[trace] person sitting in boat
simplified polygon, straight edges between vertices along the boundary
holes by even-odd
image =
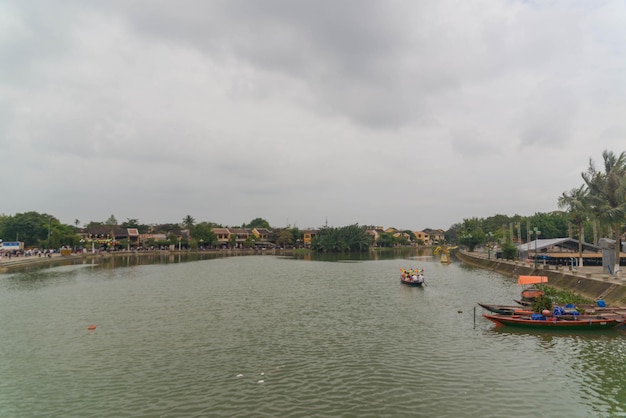
[[[417,282],[421,284],[423,284],[424,280],[424,276],[421,274],[420,273],[417,277]]]
[[[418,282],[418,276],[414,273],[412,277],[411,278],[412,282]]]

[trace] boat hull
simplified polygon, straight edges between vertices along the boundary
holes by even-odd
[[[478,303],[478,305],[487,310],[494,313],[502,315],[532,315],[533,311],[529,309],[525,309],[521,307],[513,306]]]
[[[534,288],[527,288],[529,289],[524,289],[521,293],[522,300],[530,302],[534,301],[537,297],[544,295],[544,293],[542,290]]]
[[[407,286],[412,287],[422,287],[424,283],[420,282],[406,281],[402,279],[400,279],[401,283]]]
[[[625,317],[613,318],[603,318],[599,317],[575,319],[565,319],[554,317],[543,320],[535,320],[525,317],[514,315],[497,315],[483,314],[483,317],[499,325],[527,328],[571,329],[609,329],[624,325],[626,321]]]

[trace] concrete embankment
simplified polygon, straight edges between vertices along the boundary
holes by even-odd
[[[593,300],[604,299],[609,305],[618,306],[626,306],[626,285],[620,278],[612,277],[601,272],[601,267],[584,268],[577,271],[572,271],[568,267],[558,266],[541,265],[536,268],[532,265],[519,261],[510,261],[499,259],[489,259],[477,254],[459,250],[456,255],[459,260],[468,265],[497,272],[514,277],[521,275],[548,276],[548,285],[559,289],[566,290]]]

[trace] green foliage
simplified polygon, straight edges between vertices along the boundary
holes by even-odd
[[[269,229],[271,228],[269,222],[262,218],[255,218],[248,224],[244,226],[252,229],[257,228],[264,228]]]
[[[360,252],[369,250],[371,238],[366,232],[366,228],[354,224],[352,225],[339,228],[329,227],[325,227],[320,230],[317,236],[312,239],[312,249],[319,252]]]
[[[569,303],[576,305],[588,304],[592,304],[593,301],[584,297],[566,290],[562,290],[543,284],[537,285],[537,287],[543,291],[545,296],[550,298],[554,303],[558,305],[563,306]]]
[[[136,228],[141,234],[146,233],[148,233],[150,229],[149,225],[142,224],[141,225],[137,219],[127,219],[126,221],[120,224],[120,227],[125,229],[132,228]]]
[[[463,245],[467,246],[470,252],[474,251],[475,247],[481,243],[485,242],[485,234],[481,226],[482,221],[477,218],[471,218],[469,219],[464,219],[457,232],[459,243]]]
[[[591,159],[587,171],[582,173],[583,179],[588,190],[588,206],[593,218],[605,225],[611,225],[616,243],[620,241],[622,226],[626,219],[626,151],[616,156],[612,151],[605,150],[603,153],[604,171],[597,171]],[[615,259],[619,261],[620,253],[619,245],[615,245]]]
[[[65,233],[60,233],[54,234],[60,225],[58,220],[47,214],[40,214],[37,212],[32,211],[24,213],[18,213],[13,216],[6,216],[1,218],[0,227],[0,238],[6,241],[22,241],[26,247],[39,246],[43,244],[47,248],[48,235],[49,233],[52,241],[53,235],[58,242]]]
[[[311,250],[306,248],[298,248],[294,250],[294,255],[298,257],[302,257],[306,255],[310,255],[311,254]]]
[[[517,258],[518,253],[518,249],[516,245],[509,241],[508,241],[501,246],[502,250],[502,257],[507,260],[513,260]]]
[[[380,233],[376,241],[376,245],[379,247],[394,247],[396,244],[396,240],[392,233],[387,232],[384,232]]]
[[[281,230],[280,230],[275,240],[276,244],[282,247],[285,247],[293,245],[294,241],[293,236],[291,231],[287,229],[283,229]]]
[[[533,312],[540,313],[544,310],[547,310],[552,311],[553,303],[552,299],[549,296],[545,295],[539,295],[532,303],[532,308]]]
[[[190,230],[192,229],[195,223],[195,219],[190,215],[188,215],[183,218],[182,223],[183,227],[184,227]]]
[[[190,232],[193,239],[199,242],[202,246],[206,245],[210,245],[214,243],[217,239],[212,229],[213,227],[211,223],[205,222],[201,222],[191,228]]]
[[[243,246],[246,248],[252,248],[254,245],[256,240],[255,240],[254,236],[248,236],[244,242],[243,241]]]

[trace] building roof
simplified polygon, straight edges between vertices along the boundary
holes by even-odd
[[[553,239],[538,239],[519,246],[519,252],[526,252],[545,249],[552,247],[559,247],[577,251],[579,247],[579,241],[572,238],[557,238]],[[599,252],[601,250],[598,246],[588,243],[583,242],[582,245],[583,251]]]

